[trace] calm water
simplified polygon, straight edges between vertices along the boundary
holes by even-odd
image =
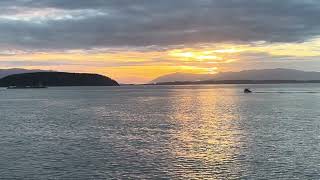
[[[55,88],[32,90],[0,90],[0,177],[6,179],[13,178],[36,179],[109,179],[113,178],[124,179],[297,179],[320,179],[320,85],[311,84],[307,85],[250,85],[257,94],[242,94],[243,85],[194,86],[80,87]]]

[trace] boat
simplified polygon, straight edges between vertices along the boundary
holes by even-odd
[[[250,89],[246,88],[245,90],[244,88],[244,93],[252,93],[252,91]]]

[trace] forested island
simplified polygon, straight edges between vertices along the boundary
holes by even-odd
[[[56,72],[35,72],[33,73],[27,73],[11,75],[5,77],[0,80],[0,86],[3,87],[17,86],[19,87],[36,86],[40,85],[45,86],[119,86],[118,82],[108,77],[101,75],[97,74],[79,73]]]

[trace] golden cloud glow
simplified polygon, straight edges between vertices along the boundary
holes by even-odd
[[[35,51],[11,50],[5,49],[0,52],[0,61],[2,68],[22,67],[26,68],[49,69],[63,71],[92,72],[108,75],[122,82],[147,82],[161,75],[177,72],[194,73],[202,74],[211,73],[216,73],[223,70],[242,70],[237,68],[237,63],[245,62],[246,60],[244,55],[250,53],[262,53],[270,55],[270,57],[286,56],[295,57],[320,57],[320,38],[311,40],[307,42],[299,43],[268,43],[236,44],[205,44],[195,45],[188,47],[169,47],[165,50],[161,49],[144,50],[134,49],[113,49],[73,50],[50,52]],[[26,63],[22,65],[15,65],[15,62],[20,62],[22,61]],[[3,62],[10,62],[10,64],[5,66]],[[36,62],[29,65],[28,62]],[[47,65],[53,62],[56,64]]]
[[[313,57],[320,56],[320,50],[319,52],[320,44],[320,38],[316,38],[305,42],[289,43],[271,43],[261,42],[245,45],[237,45],[235,46],[242,50],[239,52],[244,52],[251,53],[249,52],[258,53],[264,53],[268,54],[272,56],[280,56],[301,57]]]
[[[224,59],[223,55],[221,52],[218,57],[214,51],[200,50],[192,48],[187,49],[175,49],[163,51],[131,51],[115,50],[103,52],[90,52],[79,50],[75,50],[64,52],[54,52],[18,53],[3,54],[0,58],[0,61],[14,61],[22,59],[25,61],[48,62],[53,62],[66,61],[71,64],[67,64],[57,65],[48,67],[44,66],[30,66],[27,68],[33,68],[50,69],[78,71],[85,72],[95,72],[109,75],[124,82],[130,82],[135,78],[140,80],[134,82],[147,82],[159,76],[170,73],[177,72],[181,72],[201,74],[212,74],[218,72],[217,64],[230,63],[234,61],[230,59]]]
[[[223,49],[215,50],[212,52],[221,53],[238,53],[242,51],[243,51],[243,50],[231,48],[232,49]]]
[[[236,61],[235,54],[240,52],[243,50],[231,48],[233,49],[226,49],[210,50],[213,49],[209,47],[202,49],[194,49],[190,48],[182,49],[175,49],[168,52],[168,55],[181,60],[186,61],[196,62],[200,62],[208,64],[222,64],[234,62]]]
[[[217,60],[221,61],[222,59],[222,58],[215,55],[212,55],[212,53],[208,53],[208,51],[202,52],[198,52],[194,50],[193,51],[175,50],[171,50],[173,51],[169,51],[169,55],[173,57],[180,58],[181,58],[192,61],[193,60],[203,61],[206,60]]]

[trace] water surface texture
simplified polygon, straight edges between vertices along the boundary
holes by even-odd
[[[6,179],[12,178],[25,179],[134,179],[295,179],[320,179],[320,85],[314,84],[287,85],[217,85],[195,86],[144,86],[110,87],[69,87],[42,89],[0,90],[0,177]],[[244,87],[250,87],[257,93],[243,94]]]

